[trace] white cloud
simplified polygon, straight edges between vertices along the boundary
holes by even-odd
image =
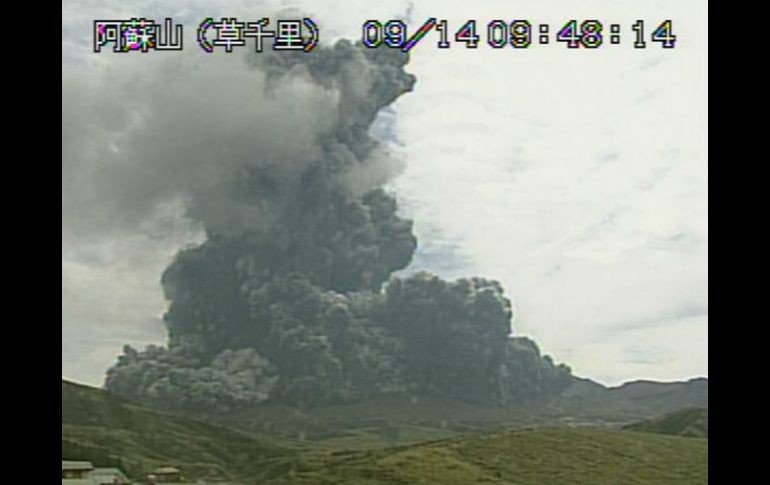
[[[645,50],[633,50],[625,38],[620,46],[604,46],[596,51],[569,51],[562,45],[534,46],[528,51],[451,48],[444,52],[424,44],[415,49],[410,69],[419,79],[414,93],[397,103],[399,134],[405,147],[408,169],[395,185],[400,195],[410,201],[418,233],[424,220],[439,228],[444,238],[472,256],[475,272],[500,279],[517,305],[516,329],[537,339],[558,360],[572,364],[576,372],[614,383],[636,377],[671,379],[707,374],[707,317],[668,319],[682,308],[707,307],[707,108],[705,2],[679,5],[647,4],[633,11],[605,2],[581,2],[579,11],[559,3],[517,9],[517,15],[552,21],[591,17],[630,24],[638,18],[646,19],[648,26],[671,17],[680,45],[666,52],[654,43]],[[493,19],[506,14],[505,4],[484,2],[485,9],[474,4],[451,12],[458,27],[466,19]],[[665,350],[673,360],[653,359],[644,368],[620,364],[629,347],[655,357]],[[613,329],[644,320],[651,328],[640,347],[639,335]],[[413,14],[417,19],[441,14],[441,8],[419,3]],[[680,339],[684,328],[691,338]]]

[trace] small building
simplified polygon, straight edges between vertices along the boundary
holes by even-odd
[[[126,485],[131,483],[130,479],[118,468],[95,468],[91,462],[85,461],[70,461],[62,460],[62,485]]]
[[[91,462],[83,461],[68,461],[62,460],[62,485],[93,485],[93,475],[94,467]]]
[[[93,483],[96,485],[126,485],[131,483],[130,479],[118,468],[95,468],[93,474]]]
[[[154,475],[156,483],[173,483],[181,481],[181,472],[179,469],[172,467],[160,467],[151,474]]]

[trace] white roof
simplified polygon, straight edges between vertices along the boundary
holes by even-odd
[[[91,462],[85,461],[68,461],[62,460],[62,470],[93,470],[94,468]]]

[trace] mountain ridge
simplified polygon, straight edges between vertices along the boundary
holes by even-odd
[[[305,409],[258,406],[245,414],[222,416],[180,414],[148,408],[100,389],[62,379],[62,459],[88,459],[103,465],[117,465],[136,478],[159,466],[176,466],[195,479],[280,483],[288,476],[296,477],[297,483],[326,483],[323,470],[332,469],[338,480],[343,472],[338,457],[347,457],[358,463],[361,483],[402,483],[405,478],[387,471],[388,464],[402,460],[402,455],[421,456],[435,467],[454,466],[476,470],[479,474],[473,479],[497,481],[512,471],[504,471],[501,478],[489,473],[495,467],[487,462],[480,472],[470,451],[477,439],[479,447],[492,435],[531,429],[539,432],[522,442],[537,449],[550,442],[567,443],[574,438],[588,447],[591,439],[596,439],[601,452],[620,446],[638,446],[650,455],[647,459],[664,463],[668,459],[653,451],[651,443],[681,451],[698,462],[707,444],[658,441],[655,433],[642,433],[632,425],[660,416],[639,406],[670,407],[677,403],[699,401],[702,396],[692,390],[705,391],[707,408],[707,381],[628,386],[633,396],[615,396],[619,392],[582,382],[595,389],[594,396],[566,397],[561,402],[535,403],[513,407],[482,405],[435,397],[396,397],[353,404]],[[455,464],[453,439],[468,444]],[[555,460],[567,459],[568,447],[558,452],[542,451]],[[382,472],[382,481],[365,481],[365,476]],[[501,438],[499,453],[505,453],[506,439]],[[452,484],[451,477],[442,477],[443,482]]]

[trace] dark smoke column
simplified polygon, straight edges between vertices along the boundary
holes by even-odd
[[[270,220],[251,227],[216,218],[205,218],[208,241],[197,248],[182,252],[164,274],[162,280],[167,299],[173,303],[166,317],[172,348],[189,336],[202,343],[206,356],[212,357],[224,349],[257,346],[269,330],[269,316],[264,308],[254,308],[252,296],[277,279],[291,277],[324,291],[346,292],[364,290],[378,291],[392,272],[403,268],[410,262],[416,243],[411,223],[396,216],[396,201],[377,188],[357,197],[346,175],[355,170],[375,170],[364,165],[378,143],[367,133],[378,111],[412,88],[415,78],[402,70],[407,57],[387,50],[376,51],[359,49],[341,41],[333,50],[322,50],[316,55],[284,53],[272,55],[261,68],[267,71],[271,83],[280,83],[284,77],[302,67],[319,84],[340,90],[339,118],[330,136],[320,141],[322,156],[287,181],[278,162],[266,168],[243,170],[228,193],[237,198],[238,206],[269,207]]]
[[[217,194],[204,193],[192,198],[188,212],[204,224],[208,240],[199,246],[181,251],[161,278],[170,307],[164,318],[169,332],[168,348],[151,347],[140,353],[128,347],[107,374],[106,387],[119,394],[158,406],[214,411],[226,411],[269,401],[306,405],[360,399],[388,393],[435,393],[481,401],[511,402],[560,391],[568,380],[569,370],[541,357],[534,343],[526,349],[509,338],[511,311],[498,283],[476,278],[449,283],[423,273],[406,280],[394,279],[382,290],[392,273],[409,265],[416,245],[411,222],[398,217],[396,201],[379,188],[392,174],[377,142],[368,132],[379,110],[413,88],[415,77],[403,71],[408,56],[392,49],[362,49],[342,40],[333,48],[312,53],[279,53],[258,58],[256,67],[267,73],[267,92],[291,76],[306,75],[319,85],[339,92],[337,117],[332,130],[318,140],[318,157],[300,165],[278,160],[241,166]]]

